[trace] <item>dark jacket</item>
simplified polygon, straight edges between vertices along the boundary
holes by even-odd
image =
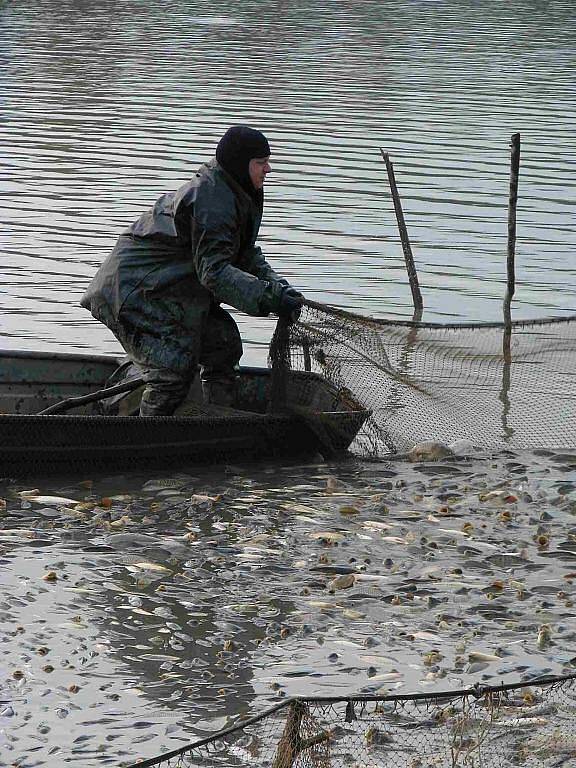
[[[119,339],[151,364],[183,371],[195,363],[193,350],[211,304],[224,302],[253,316],[266,316],[274,308],[274,297],[278,295],[278,283],[287,284],[271,268],[255,243],[261,220],[261,208],[214,159],[200,168],[194,178],[173,193],[165,194],[120,237],[113,251],[97,272],[80,303],[112,330]]]

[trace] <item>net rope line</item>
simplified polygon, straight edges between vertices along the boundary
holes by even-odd
[[[219,742],[230,736],[243,732],[248,728],[292,707],[315,705],[345,704],[345,723],[358,719],[354,707],[370,703],[385,704],[425,703],[429,706],[448,704],[457,700],[478,700],[512,692],[539,687],[550,690],[563,687],[576,679],[576,673],[562,676],[546,676],[531,678],[521,682],[493,685],[477,684],[469,688],[439,691],[434,693],[427,693],[384,695],[361,694],[345,696],[326,696],[290,697],[258,714],[182,747],[151,758],[128,764],[130,768],[152,768]],[[576,739],[573,752],[576,756]],[[573,711],[576,715],[576,699]]]
[[[405,327],[417,329],[452,330],[501,329],[511,328],[515,329],[524,327],[548,325],[576,322],[576,314],[560,317],[549,317],[519,320],[514,320],[509,323],[502,321],[480,321],[465,323],[449,323],[402,320],[391,318],[379,318],[371,316],[366,316],[348,311],[338,307],[306,299],[303,305],[312,309],[360,322],[364,324],[372,324],[380,327],[391,326]]]

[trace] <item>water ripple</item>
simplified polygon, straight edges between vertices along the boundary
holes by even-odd
[[[273,264],[311,297],[380,316],[411,316],[411,301],[380,146],[392,154],[426,304],[425,318],[499,319],[505,276],[509,135],[520,130],[522,139],[515,317],[530,317],[574,311],[574,271],[569,258],[573,250],[575,191],[573,157],[576,98],[574,93],[576,21],[571,2],[504,4],[488,0],[465,6],[455,0],[305,3],[224,0],[216,12],[209,0],[102,3],[89,7],[77,0],[38,0],[33,6],[6,3],[0,11],[0,166],[2,170],[0,232],[2,302],[6,345],[74,349],[90,347],[96,351],[113,351],[117,343],[77,305],[85,286],[119,234],[159,194],[182,183],[199,164],[212,155],[218,138],[229,124],[248,121],[268,133],[274,152],[262,234],[263,247]],[[249,360],[259,359],[274,324],[240,316]]]

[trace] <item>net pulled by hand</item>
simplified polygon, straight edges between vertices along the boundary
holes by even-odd
[[[374,319],[306,301],[298,321],[278,329],[271,345],[270,360],[273,369],[282,370],[287,378],[291,371],[305,371],[321,375],[344,397],[348,396],[356,409],[370,412],[351,449],[363,457],[380,458],[408,451],[421,441],[435,441],[448,445],[462,440],[478,448],[567,449],[576,444],[576,398],[573,393],[573,373],[576,363],[576,317],[511,323],[438,324]]]

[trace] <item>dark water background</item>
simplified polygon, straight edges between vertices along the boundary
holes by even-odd
[[[116,352],[115,339],[78,307],[79,296],[120,232],[160,193],[180,184],[209,156],[227,125],[246,121],[269,134],[274,153],[261,238],[269,261],[310,297],[378,316],[411,317],[411,301],[379,146],[392,154],[420,276],[428,319],[499,319],[504,290],[509,136],[519,130],[523,139],[518,226],[516,319],[574,312],[576,12],[571,2],[328,1],[262,2],[19,0],[0,2],[0,347]],[[215,468],[213,473],[186,468],[184,477],[125,476],[9,479],[1,485],[0,634],[0,765],[112,765],[165,750],[291,693],[428,690],[570,668],[576,649],[572,616],[574,458],[505,456],[436,470],[374,468],[363,464]],[[237,316],[246,344],[245,362],[263,361],[273,322]],[[351,567],[362,577],[352,591],[331,594],[324,566]],[[87,504],[32,503],[17,494],[34,489]],[[498,486],[509,488],[518,501],[478,498]],[[502,660],[475,667],[470,652],[496,652]],[[551,624],[553,645],[537,646],[539,626]],[[216,502],[190,502],[193,493],[222,497]],[[427,519],[447,506],[447,522]]]

